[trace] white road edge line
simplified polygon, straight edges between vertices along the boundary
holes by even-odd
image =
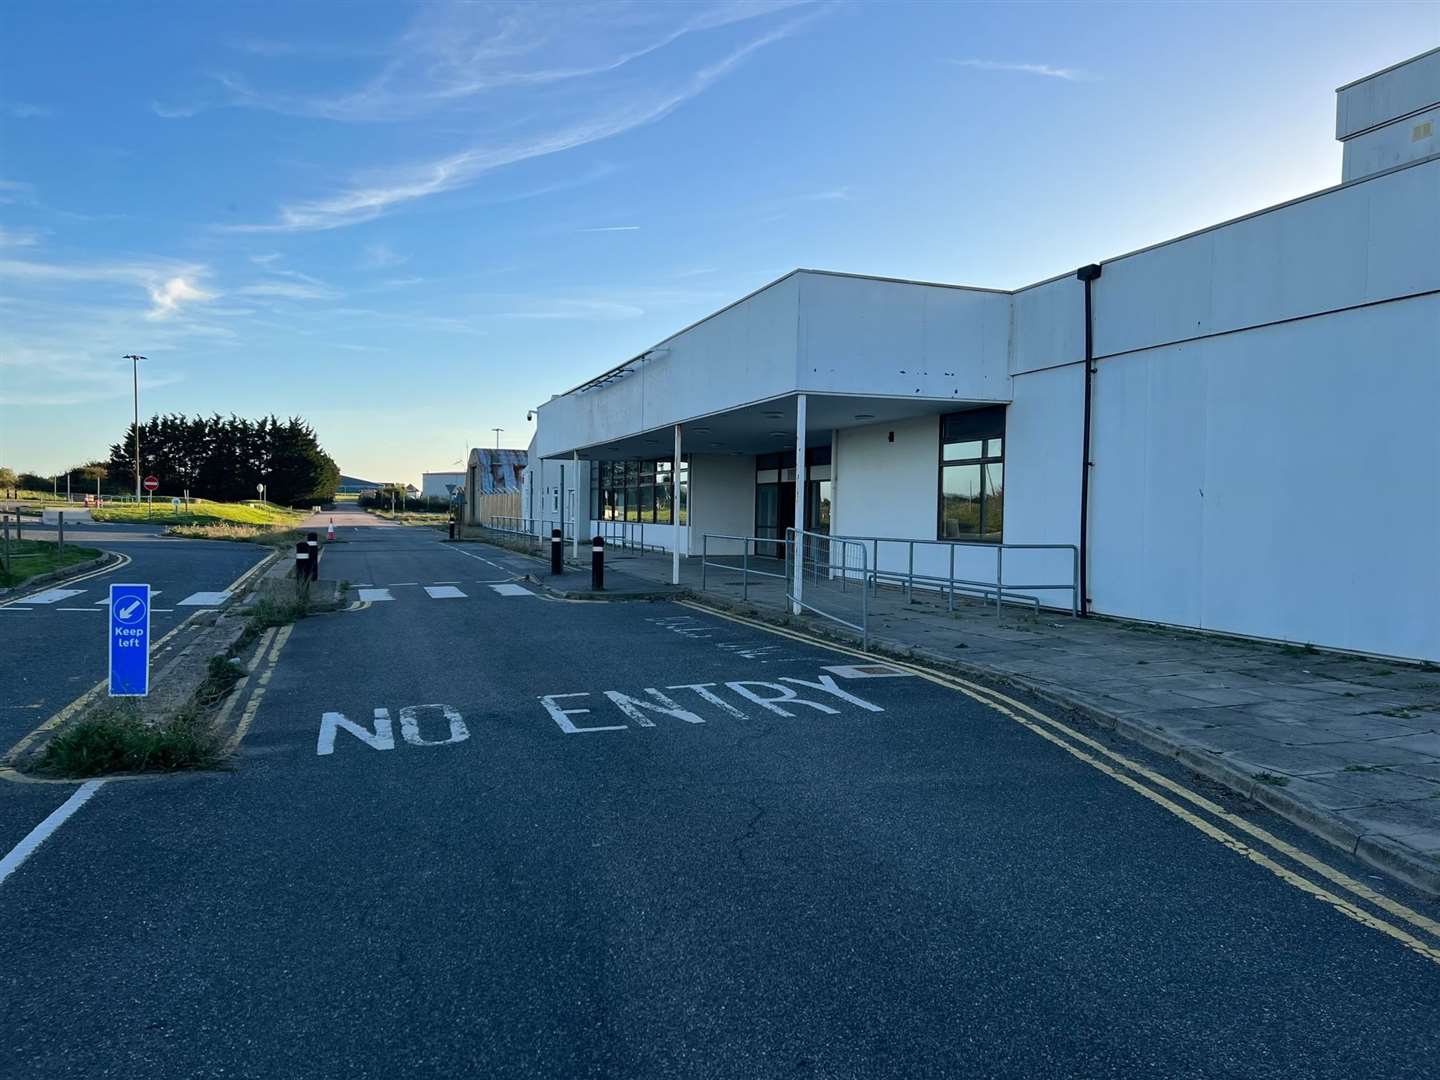
[[[12,849],[0,862],[0,885],[24,863],[28,857],[70,817],[94,795],[105,782],[102,778],[85,782],[63,803],[53,811]]]

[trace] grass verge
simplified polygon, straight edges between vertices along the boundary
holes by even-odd
[[[13,587],[37,576],[70,566],[90,561],[100,557],[101,552],[96,549],[67,544],[61,553],[54,542],[11,539],[10,544],[10,568],[7,572],[0,563],[0,587]]]
[[[306,516],[302,512],[266,503],[253,502],[231,503],[192,500],[188,507],[175,510],[168,501],[158,502],[152,507],[147,503],[111,504],[91,511],[96,521],[163,524],[192,526],[222,524],[256,526],[288,526],[296,524]]]

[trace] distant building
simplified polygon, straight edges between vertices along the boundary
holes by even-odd
[[[528,462],[527,450],[476,448],[471,451],[468,466],[471,482],[467,489],[482,495],[513,493],[521,490],[523,474]]]
[[[459,471],[453,472],[422,472],[421,495],[425,498],[452,499],[458,490],[463,493],[465,474]]]
[[[342,474],[337,489],[337,493],[350,494],[358,494],[377,490],[382,484]]]
[[[519,513],[520,495],[528,460],[527,450],[476,448],[470,452],[463,491],[466,504],[464,521],[474,524],[494,515],[514,515]],[[512,499],[496,498],[513,495]]]

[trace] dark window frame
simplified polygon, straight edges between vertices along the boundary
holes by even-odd
[[[1003,501],[1004,479],[1001,483],[1000,520],[996,538],[987,538],[982,531],[971,537],[951,537],[945,535],[945,470],[947,466],[977,465],[980,476],[980,498],[977,522],[980,529],[984,529],[988,495],[987,466],[998,465],[1004,470],[1004,446],[1006,438],[1006,407],[1002,405],[941,415],[938,425],[936,511],[936,535],[938,540],[953,543],[1004,544]],[[959,458],[946,458],[945,445],[962,441],[980,441],[982,450],[979,456]],[[1000,452],[995,454],[989,452],[992,439],[1000,441]]]

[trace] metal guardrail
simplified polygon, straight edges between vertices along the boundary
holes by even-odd
[[[560,528],[564,539],[569,541],[574,539],[575,522],[558,519],[513,517],[491,515],[487,527],[495,531],[519,535],[533,536],[548,541],[554,528]]]
[[[1019,544],[932,540],[894,537],[838,536],[833,538],[868,544],[871,548],[870,570],[866,582],[873,591],[882,580],[904,585],[907,599],[912,599],[915,585],[928,586],[947,595],[947,609],[953,610],[956,593],[979,595],[987,601],[993,599],[998,613],[1005,602],[1029,604],[1039,611],[1040,598],[1029,594],[1037,592],[1069,592],[1072,617],[1079,614],[1079,552],[1077,546],[1060,544]],[[1004,581],[1005,551],[1057,551],[1070,553],[1071,580],[1067,582],[1017,583]],[[994,553],[994,580],[955,576],[956,549]],[[915,572],[916,547],[947,548],[948,571],[946,575]],[[906,546],[905,570],[881,568],[881,544]]]
[[[800,597],[796,597],[793,569],[795,530],[789,529],[785,539],[707,533],[702,536],[701,589],[708,589],[710,569],[741,573],[742,598],[748,599],[751,577],[785,580],[786,600],[855,629],[868,638],[868,601],[861,596],[875,594],[882,582],[903,586],[909,601],[917,586],[945,594],[948,610],[953,610],[956,594],[980,596],[986,603],[993,601],[998,615],[1005,603],[1030,605],[1038,614],[1042,601],[1033,593],[1068,592],[1072,616],[1079,614],[1079,552],[1074,544],[998,544],[891,537],[866,537],[805,532],[801,534],[804,558]],[[1070,568],[1070,581],[1006,581],[1005,552],[1068,552]],[[956,575],[956,553],[971,550],[994,556],[994,579]],[[946,573],[917,572],[917,548],[945,548]],[[904,566],[881,566],[885,545],[905,545]],[[769,549],[782,551],[774,557],[760,554]],[[781,573],[762,567],[782,565]]]
[[[870,589],[863,584],[858,588],[849,588],[852,577],[858,577],[861,584],[869,580],[868,555],[863,543],[850,538],[787,528],[785,543],[785,566],[786,598],[791,604],[860,632],[862,648],[868,648],[868,616]],[[799,573],[795,573],[797,556]]]
[[[708,570],[712,568],[733,572],[739,570],[741,574],[742,599],[748,600],[749,588],[749,579],[752,575],[772,579],[785,580],[786,576],[783,570],[779,572],[759,569],[755,564],[762,563],[788,565],[788,559],[784,563],[772,556],[760,556],[757,545],[764,544],[770,547],[779,547],[781,542],[774,538],[760,538],[726,534],[707,534],[702,535],[701,572],[701,588],[703,592],[708,586]],[[719,551],[711,551],[712,539],[724,547],[740,546],[739,554],[726,555]],[[715,561],[722,558],[739,559],[739,563]]]
[[[647,542],[645,536],[645,522],[599,520],[586,522],[587,532],[580,537],[581,542],[588,542],[596,535],[602,536],[608,549],[648,552],[667,552],[671,549],[664,544]],[[576,521],[568,520],[491,515],[484,526],[494,531],[525,537],[535,537],[547,544],[553,529],[560,528],[564,539],[569,542],[575,539]]]

